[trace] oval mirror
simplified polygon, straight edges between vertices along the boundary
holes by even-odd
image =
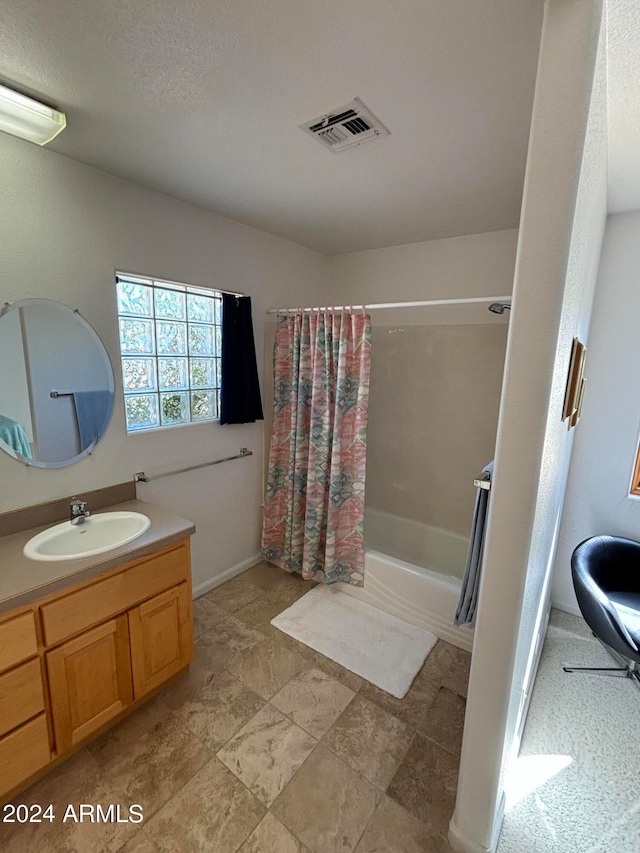
[[[44,468],[62,467],[74,463],[89,453],[104,433],[112,415],[114,400],[114,380],[112,367],[104,346],[95,331],[77,312],[54,300],[35,298],[5,306],[0,315],[0,447],[22,463]]]

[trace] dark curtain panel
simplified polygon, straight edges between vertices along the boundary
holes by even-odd
[[[250,297],[239,297],[223,294],[220,417],[220,424],[237,424],[253,422],[263,419],[263,414],[258,377],[253,330]]]

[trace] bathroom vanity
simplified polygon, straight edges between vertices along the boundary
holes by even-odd
[[[32,529],[0,537],[0,802],[4,802],[48,769],[149,698],[170,679],[188,666],[193,656],[190,560],[190,538],[195,526],[159,508],[136,500],[112,508],[141,512],[151,519],[150,529],[129,545],[92,557],[57,563],[37,563],[23,556],[22,547],[37,531]]]

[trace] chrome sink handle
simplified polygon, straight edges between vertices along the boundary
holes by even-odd
[[[70,520],[72,524],[78,525],[84,523],[91,514],[89,510],[86,510],[87,502],[75,497],[70,500]]]

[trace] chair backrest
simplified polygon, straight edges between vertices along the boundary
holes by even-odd
[[[608,595],[612,591],[640,591],[640,543],[619,537],[602,535],[590,538],[581,543],[574,551],[571,560],[573,583],[580,609],[589,627],[603,642],[625,657],[640,662],[640,649],[623,624]]]

